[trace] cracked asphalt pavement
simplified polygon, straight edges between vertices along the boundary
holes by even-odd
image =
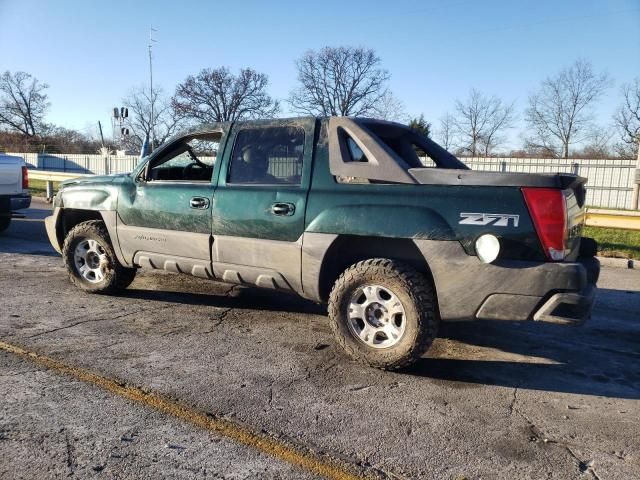
[[[128,290],[117,296],[85,295],[69,283],[60,258],[48,245],[42,221],[49,207],[35,200],[25,219],[16,220],[0,240],[0,340],[141,389],[156,392],[193,409],[255,429],[260,434],[333,459],[380,478],[476,479],[481,478],[640,479],[640,270],[603,268],[593,320],[578,328],[529,323],[489,322],[444,325],[428,356],[406,373],[386,373],[347,361],[334,344],[323,307],[295,297],[165,273],[142,271]],[[315,474],[213,431],[209,431],[10,352],[0,349],[0,478],[316,478]]]

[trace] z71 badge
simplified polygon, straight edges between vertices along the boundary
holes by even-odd
[[[513,227],[518,227],[519,221],[519,215],[511,214],[478,213],[460,213],[461,221],[460,219],[459,224],[480,226],[492,225],[502,227],[508,227],[511,220]]]

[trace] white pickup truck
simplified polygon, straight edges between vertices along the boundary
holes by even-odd
[[[0,233],[8,228],[16,210],[25,209],[29,207],[31,202],[31,198],[28,188],[28,172],[26,163],[23,158],[16,156],[11,156],[0,153]]]

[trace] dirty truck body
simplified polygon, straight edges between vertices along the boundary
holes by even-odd
[[[382,368],[401,368],[414,361],[431,344],[438,322],[481,319],[518,321],[535,320],[578,325],[590,315],[599,269],[593,240],[581,238],[586,179],[568,174],[539,175],[475,172],[433,142],[402,125],[375,120],[331,117],[225,123],[200,127],[174,139],[143,160],[132,173],[64,182],[54,201],[53,215],[45,220],[53,247],[64,256],[72,281],[87,291],[107,291],[130,284],[137,267],[159,269],[227,282],[292,292],[318,302],[328,302],[334,332],[351,357]],[[82,225],[102,228],[94,250],[83,235],[70,235]],[[116,283],[108,273],[125,272]]]

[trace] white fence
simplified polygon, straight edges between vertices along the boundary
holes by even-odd
[[[475,170],[511,172],[542,173],[552,173],[561,172],[577,174],[588,179],[586,203],[588,206],[604,208],[631,208],[634,175],[636,164],[636,160],[602,159],[561,159],[529,158],[502,158],[462,157],[461,160],[471,168]]]
[[[123,173],[132,171],[140,158],[136,155],[116,156],[105,156],[97,154],[54,154],[22,153],[9,153],[9,155],[16,155],[24,158],[30,168],[33,168],[50,171],[59,171],[72,173],[93,174],[105,175],[103,174]]]
[[[631,201],[636,160],[590,159],[556,159],[534,158],[502,158],[462,157],[461,160],[474,170],[537,173],[552,173],[561,172],[574,173],[587,178],[587,205],[602,208],[631,208]],[[16,153],[14,154],[23,157],[32,168],[73,173],[106,174],[130,172],[138,162],[138,156],[111,156],[76,154],[55,154]]]

